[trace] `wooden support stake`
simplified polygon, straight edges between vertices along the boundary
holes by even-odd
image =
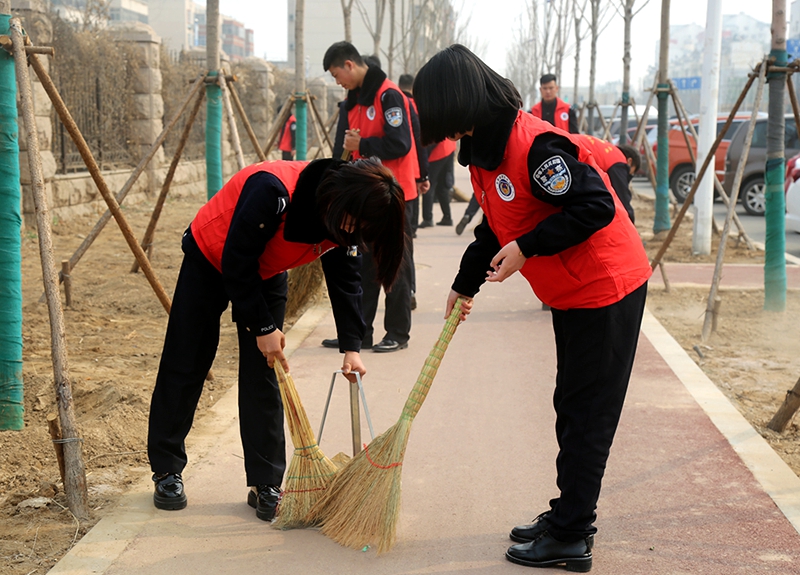
[[[95,160],[85,140],[47,72],[39,61],[36,55],[31,54],[28,59],[53,104],[56,111],[75,144],[91,175],[130,248],[133,252],[150,284],[162,305],[168,313],[171,307],[171,300],[161,285],[144,252],[140,246],[118,203],[105,181]]]
[[[46,418],[48,426],[49,433],[53,443],[62,484],[65,482],[65,468],[63,444],[59,441],[63,438],[58,421],[58,415],[55,413],[49,413]]]
[[[330,138],[329,132],[326,128],[321,116],[315,103],[316,98],[310,95],[310,106],[312,110],[313,115],[323,134],[326,142],[330,150],[332,155],[333,146],[333,142]]]
[[[720,310],[722,301],[721,297],[717,296],[714,301],[713,305],[712,316],[712,333],[717,331],[719,315]]]
[[[753,134],[766,81],[767,59],[765,58],[761,64],[759,79],[752,112],[732,187],[731,200],[724,225],[721,240],[719,244],[714,274],[712,278],[712,283],[709,293],[701,337],[704,342],[710,336],[714,302],[717,297],[719,284],[721,280],[722,270],[727,243],[727,238],[730,228],[733,212],[737,203],[739,191],[746,162],[749,155]],[[695,191],[699,181],[698,177],[691,191]],[[712,156],[711,152],[706,159],[706,165]]]
[[[238,129],[234,115],[228,88],[223,72],[220,70],[217,76],[222,93],[224,106],[231,134],[232,143],[237,161],[238,169],[241,170],[246,166],[242,150]]]
[[[793,389],[788,390],[783,403],[776,413],[767,425],[768,429],[781,433],[783,432],[791,421],[794,415],[800,407],[800,380],[799,378]]]
[[[266,144],[263,148],[264,155],[268,156],[271,150],[278,138],[280,131],[290,116],[292,111],[292,106],[295,100],[294,95],[290,95],[281,109],[281,112],[274,125],[267,140]]]
[[[732,122],[734,117],[742,103],[754,80],[754,77],[749,77],[748,81],[740,94],[739,98],[731,110],[722,131],[718,135],[697,175],[696,179],[683,204],[665,240],[651,263],[652,270],[658,264],[674,238],[675,235],[685,214],[692,202],[698,186],[710,163],[714,157],[722,139],[722,135],[726,132]],[[758,65],[759,69],[766,66],[762,63]]]
[[[164,128],[145,156],[141,160],[114,199],[115,204],[120,204],[124,199],[152,158],[156,153],[192,99],[203,86],[203,82],[198,77],[189,93],[178,110]],[[43,86],[47,84],[51,86],[49,94],[55,105],[56,100],[61,101],[60,105],[74,128],[69,132],[73,139],[79,138],[86,150],[81,151],[81,146],[76,139],[76,144],[87,166],[90,160],[93,164],[95,159],[87,160],[87,155],[91,158],[91,153],[69,112],[58,94],[54,85],[44,69],[39,62],[33,63],[36,56],[31,56],[30,59],[34,69],[41,79],[43,75],[47,77],[47,81],[41,80]],[[75,268],[83,256],[99,235],[112,216],[111,210],[106,210],[87,236],[70,258],[70,270]],[[98,166],[96,176],[101,178]],[[62,116],[62,121],[66,127],[67,123]],[[98,179],[92,174],[96,184]],[[59,277],[59,282],[63,281],[63,277]],[[108,187],[104,183],[102,187]],[[59,112],[60,117],[63,112]]]
[[[267,159],[259,143],[255,133],[247,117],[238,95],[237,91],[234,84],[229,84],[229,89],[233,104],[239,114],[241,120],[250,139],[254,149],[260,161],[266,161]]]
[[[664,284],[666,293],[670,293],[671,289],[671,286],[667,276],[666,269],[662,262],[659,262],[659,267]]]
[[[159,195],[157,199],[146,231],[140,245],[146,252],[149,260],[152,256],[153,242],[157,224],[165,202],[178,165],[192,128],[202,103],[204,99],[205,91],[201,90],[197,94],[194,105],[190,113],[185,125]],[[130,273],[137,273],[139,269],[138,261],[134,260]]]
[[[61,277],[63,278],[63,282],[65,295],[65,307],[71,307],[72,303],[72,298],[71,289],[72,285],[69,264],[69,260],[62,260],[61,265]]]
[[[10,33],[13,47],[16,75],[24,124],[27,135],[28,158],[36,214],[40,256],[49,314],[55,391],[62,432],[65,437],[57,440],[62,447],[65,462],[64,487],[69,509],[78,520],[88,519],[89,513],[87,486],[80,439],[74,410],[69,373],[64,323],[53,251],[49,211],[46,200],[45,187],[32,94],[21,24],[19,18],[11,18],[10,23]],[[36,55],[30,55],[29,59],[35,61]]]

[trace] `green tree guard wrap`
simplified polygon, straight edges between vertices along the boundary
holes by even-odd
[[[768,126],[767,147],[767,159],[765,169],[765,217],[766,223],[764,279],[765,292],[764,309],[771,311],[784,311],[786,306],[787,281],[785,257],[785,204],[784,187],[785,165],[783,105],[785,97],[786,74],[782,72],[773,72],[768,75],[769,93],[769,118],[775,120],[774,125]],[[776,66],[782,67],[787,65],[787,51],[773,49],[770,54]]]
[[[296,135],[295,139],[296,147],[296,160],[305,160],[307,156],[307,105],[304,93],[296,94],[295,108],[296,128]]]
[[[0,50],[0,430],[21,430],[24,425],[23,383],[22,372],[22,306],[21,283],[21,200],[15,70],[14,58],[4,50]],[[0,14],[0,35],[10,35],[10,15]]]
[[[206,150],[207,190],[207,199],[210,199],[223,187],[221,142],[222,136],[222,94],[220,86],[215,83],[211,83],[206,86],[206,98],[207,106],[205,142]],[[208,77],[215,80],[216,72],[210,72]]]
[[[657,157],[654,224],[653,231],[657,233],[670,229],[669,200],[669,176],[668,165],[669,161],[668,118],[668,84],[658,84],[658,108]]]

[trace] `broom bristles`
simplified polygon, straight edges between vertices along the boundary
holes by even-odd
[[[280,363],[276,361],[275,366],[287,421],[295,448],[287,473],[284,490],[278,510],[278,517],[272,526],[281,529],[288,529],[308,526],[307,517],[310,510],[323,494],[338,470],[337,466],[325,455],[319,447],[291,376],[285,373]]]
[[[341,469],[311,511],[308,518],[309,522],[320,524],[324,534],[344,546],[360,549],[369,544],[377,544],[379,553],[389,550],[394,545],[401,493],[401,476],[402,462],[410,431],[410,420],[403,418],[374,440]]]

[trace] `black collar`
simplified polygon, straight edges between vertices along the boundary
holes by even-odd
[[[507,142],[517,118],[518,111],[510,108],[505,108],[498,111],[489,122],[474,126],[473,136],[464,136],[461,140],[461,145],[458,160],[461,165],[465,166],[472,165],[485,170],[492,171],[498,168],[504,159]]]
[[[284,236],[287,241],[311,244],[319,243],[330,237],[316,206],[316,190],[329,169],[341,164],[341,160],[331,159],[322,159],[311,162],[300,174],[285,217]]]
[[[368,106],[373,104],[376,93],[387,77],[385,73],[379,68],[369,67],[360,88],[354,89],[348,91],[345,108],[348,111],[352,109],[358,104]]]

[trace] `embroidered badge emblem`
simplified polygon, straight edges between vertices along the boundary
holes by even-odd
[[[384,115],[387,123],[391,126],[396,128],[402,124],[403,118],[403,110],[399,107],[393,107],[385,111]]]
[[[562,112],[560,115],[561,120],[563,121],[567,121],[569,118],[569,114],[566,112]]]
[[[544,191],[552,195],[561,195],[565,193],[569,190],[571,183],[571,174],[564,160],[561,156],[553,156],[541,164],[535,171],[533,175],[533,180],[541,186]]]
[[[514,199],[515,195],[515,189],[509,177],[505,174],[501,174],[496,177],[495,186],[497,191],[501,199],[505,201],[510,201]]]
[[[367,118],[371,121],[372,120],[374,120],[376,113],[375,109],[373,105],[372,105],[367,109],[366,114]]]

